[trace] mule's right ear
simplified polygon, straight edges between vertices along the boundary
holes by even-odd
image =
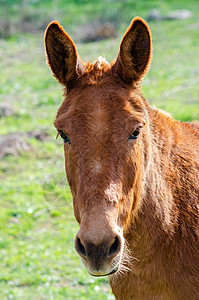
[[[60,25],[57,21],[53,21],[53,22],[49,24],[45,32],[45,47],[46,51],[47,61],[54,75],[59,82],[67,87],[69,87],[72,82],[77,78],[80,72],[83,67],[83,64],[80,59],[76,49],[75,45],[72,40],[69,36]]]

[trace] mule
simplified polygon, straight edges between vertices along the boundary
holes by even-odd
[[[152,55],[152,45],[150,29],[143,19],[136,16],[127,30],[121,42],[119,53],[115,61],[110,64],[100,56],[94,64],[84,63],[81,59],[72,40],[56,20],[47,27],[45,34],[45,42],[47,61],[55,77],[65,88],[65,98],[58,111],[55,122],[55,126],[64,143],[66,173],[73,197],[74,213],[80,227],[75,239],[75,248],[89,273],[94,276],[109,276],[112,292],[118,300],[186,300],[199,300],[199,126],[198,122],[182,123],[173,119],[170,115],[149,105],[141,93],[140,85],[149,68]]]

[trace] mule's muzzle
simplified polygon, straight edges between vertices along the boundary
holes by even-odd
[[[84,244],[78,236],[76,236],[75,243],[75,248],[79,255],[85,257],[91,257],[95,260],[96,260],[100,259],[101,255],[102,257],[106,256],[111,257],[116,255],[121,249],[121,239],[119,236],[115,236],[114,241],[109,246],[108,242],[104,242],[100,244],[96,245],[90,242],[84,243]]]
[[[77,252],[80,256],[89,273],[94,276],[105,276],[110,275],[114,273],[118,270],[122,247],[122,240],[120,236],[116,235],[111,241],[109,240],[102,241],[99,243],[92,243],[94,242],[84,240],[78,233],[75,239],[75,248]]]
[[[110,273],[102,275],[93,274],[89,273],[91,275],[95,277],[99,277],[112,275],[113,274],[117,272],[119,268],[119,263]]]

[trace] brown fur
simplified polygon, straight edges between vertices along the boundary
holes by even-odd
[[[64,143],[66,173],[72,191],[75,217],[81,226],[75,240],[75,247],[91,275],[100,276],[110,274],[110,283],[116,299],[123,300],[199,300],[199,155],[199,123],[180,123],[167,114],[150,106],[141,94],[140,81],[148,70],[152,51],[150,30],[145,21],[138,17],[133,20],[122,41],[117,59],[110,65],[100,57],[94,64],[84,64],[80,59],[74,44],[58,22],[51,23],[46,30],[45,39],[46,51],[48,62],[55,76],[65,87],[65,98],[57,114],[55,126],[69,137],[70,143]],[[135,139],[127,139],[136,130],[140,130],[139,138]]]

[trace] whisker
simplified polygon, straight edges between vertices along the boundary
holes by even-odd
[[[140,261],[137,258],[132,256],[129,248],[127,242],[125,242],[123,250],[123,253],[121,258],[120,265],[118,272],[118,274],[122,275],[123,274],[126,272],[133,272],[133,268],[132,265],[133,261]]]

